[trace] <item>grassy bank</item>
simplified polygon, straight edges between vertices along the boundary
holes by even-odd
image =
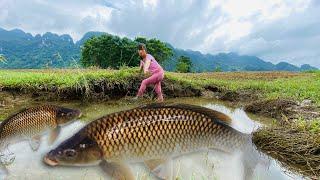
[[[320,73],[316,72],[312,73],[298,73],[276,72],[237,72],[233,73],[212,73],[190,74],[169,74],[168,77],[181,81],[187,81],[197,86],[204,87],[212,85],[227,89],[231,91],[252,91],[256,92],[261,93],[261,97],[268,99],[275,99],[280,98],[300,100],[309,99],[320,105],[320,94],[319,90],[320,84]]]
[[[49,90],[55,88],[58,90],[69,89],[77,89],[86,88],[90,82],[99,81],[105,78],[110,84],[126,84],[130,78],[136,78],[136,74],[134,69],[119,70],[100,70],[78,69],[54,69],[50,70],[0,70],[0,85],[2,88],[13,89],[18,89],[33,90],[37,89],[44,90]]]
[[[278,160],[284,166],[289,169],[299,173],[305,176],[310,177],[313,179],[318,179],[320,176],[320,140],[319,136],[320,130],[320,119],[310,121],[300,120],[290,123],[275,124],[269,127],[265,128],[259,130],[254,133],[253,140],[257,147],[262,151],[272,157]]]
[[[300,101],[306,99],[312,100],[315,104],[320,105],[320,94],[319,90],[320,84],[320,72],[302,73],[272,72],[238,72],[189,74],[175,73],[167,72],[164,84],[165,89],[178,87],[182,91],[190,89],[204,90],[209,89],[218,92],[251,92],[256,92],[260,99],[272,99],[281,98],[298,100]],[[112,70],[105,70],[97,69],[93,70],[85,69],[40,70],[0,70],[0,87],[4,90],[14,90],[24,92],[47,91],[59,93],[73,91],[80,92],[80,96],[94,96],[99,90],[99,86],[106,86],[105,91],[112,91],[114,87],[120,87],[128,91],[136,91],[140,82],[143,78],[135,67],[130,69]]]

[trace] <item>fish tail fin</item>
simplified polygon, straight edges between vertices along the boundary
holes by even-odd
[[[271,160],[266,159],[256,148],[254,144],[253,144],[250,137],[252,137],[251,133],[250,135],[249,133],[248,136],[250,139],[249,141],[248,139],[248,143],[242,154],[242,160],[244,171],[243,170],[244,174],[243,178],[247,180],[254,179],[254,172],[257,165],[262,162],[265,164],[266,162],[264,161],[268,161],[269,162]]]

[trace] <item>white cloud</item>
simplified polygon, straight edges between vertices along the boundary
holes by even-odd
[[[148,8],[149,7],[153,8],[157,6],[158,0],[143,0],[143,3],[144,7]]]
[[[205,53],[213,53],[234,51],[239,53],[259,56],[273,62],[284,60],[297,64],[308,63],[320,67],[320,62],[316,61],[320,54],[319,38],[320,34],[320,6],[318,0],[283,0],[263,1],[243,0],[239,1],[229,0],[139,0],[89,0],[85,1],[71,0],[67,1],[61,0],[0,0],[0,27],[9,29],[19,28],[32,33],[44,33],[49,31],[61,34],[66,33],[71,34],[73,38],[78,39],[87,31],[104,31],[123,36],[128,36],[132,38],[138,36],[145,36],[151,38],[156,38],[166,41],[179,48],[199,50]]]
[[[272,21],[265,22],[265,21],[255,23],[256,28],[247,36],[239,39],[231,44],[230,45],[230,50],[238,52],[242,54],[250,54],[258,56],[276,63],[282,61],[286,61],[298,65],[309,63],[318,67],[320,67],[320,63],[319,59],[320,55],[320,48],[319,44],[320,36],[320,19],[319,6],[314,1],[309,3],[310,6],[306,7],[304,11],[300,9],[296,12],[289,14],[286,18],[282,18]]]
[[[33,34],[42,34],[48,31],[54,32],[60,34],[65,34],[63,33],[71,34],[74,38],[79,39],[83,34],[89,30],[94,30],[107,31],[109,30],[105,25],[109,19],[111,14],[112,8],[107,6],[101,1],[90,0],[90,1],[81,1],[72,0],[68,1],[58,0],[53,1],[37,0],[24,1],[20,0],[1,0],[0,7],[1,10],[0,15],[0,27],[9,29],[16,28],[20,28]]]
[[[249,34],[251,30],[252,26],[252,23],[248,22],[230,21],[231,22],[226,22],[217,27],[215,30],[204,39],[204,42],[202,46],[200,46],[200,49],[207,51],[210,51],[210,45],[215,43],[217,40],[222,38],[224,42],[224,44],[226,44],[238,39]],[[226,50],[228,49],[223,49]]]

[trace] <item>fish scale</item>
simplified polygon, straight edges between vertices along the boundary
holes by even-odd
[[[8,136],[16,135],[21,136],[28,136],[37,134],[41,129],[46,128],[50,128],[54,126],[55,124],[55,113],[51,107],[52,106],[44,106],[40,108],[32,108],[28,109],[22,113],[17,115],[12,118],[10,122],[5,125],[6,126],[3,125],[1,129],[0,138],[2,139]]]
[[[247,136],[229,127],[225,122],[219,121],[215,121],[204,114],[190,110],[190,109],[164,107],[162,108],[139,108],[109,115],[90,123],[85,129],[89,138],[94,139],[103,151],[105,159],[112,160],[159,159],[175,153],[186,153],[196,149],[207,148],[214,148],[223,146],[228,149],[232,149],[243,146],[241,143]]]

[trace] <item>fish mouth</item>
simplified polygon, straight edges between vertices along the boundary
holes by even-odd
[[[47,156],[44,157],[44,162],[48,165],[53,166],[57,166],[58,164],[57,160],[50,158]]]

